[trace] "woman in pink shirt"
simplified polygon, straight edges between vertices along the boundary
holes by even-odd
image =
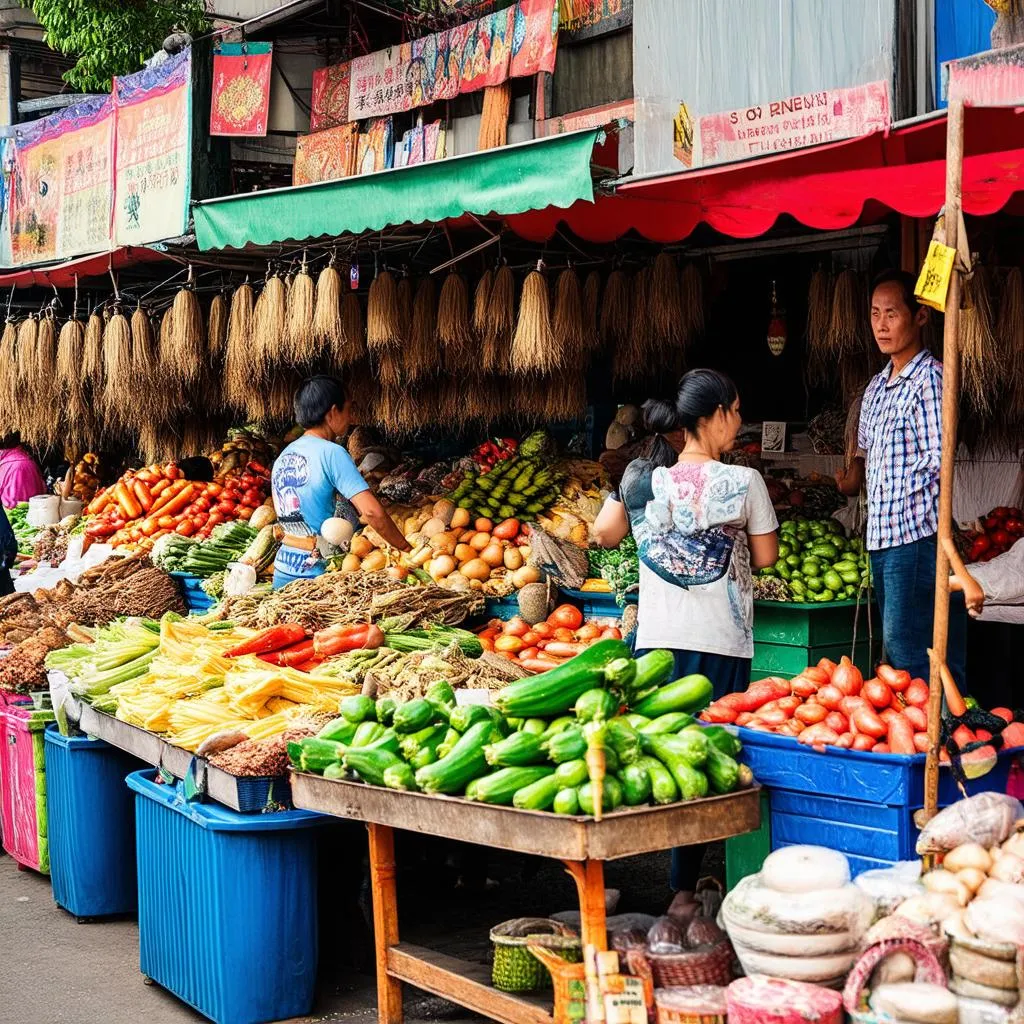
[[[46,485],[39,466],[21,445],[19,435],[13,434],[5,437],[0,443],[0,504],[5,508],[12,508],[30,498],[47,492]]]

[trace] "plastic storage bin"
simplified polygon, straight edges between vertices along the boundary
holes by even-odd
[[[9,705],[0,711],[0,808],[4,849],[20,864],[43,873],[49,872],[45,763],[43,729],[54,717],[52,711],[34,708],[30,705]]]
[[[218,805],[186,803],[179,787],[156,784],[154,769],[129,774],[126,782],[135,795],[138,901],[141,971],[218,1024],[255,1024],[306,1015],[312,1010],[317,962],[316,826],[331,820],[322,815],[300,810],[263,814],[240,814]]]
[[[190,612],[202,613],[208,611],[216,602],[202,588],[203,578],[186,573],[176,572],[171,574],[179,583],[187,607]]]
[[[137,905],[135,857],[134,798],[125,785],[127,775],[144,767],[141,761],[103,741],[85,736],[64,737],[53,723],[45,730],[45,752],[49,818],[48,825],[53,895],[56,903],[80,919],[135,912]]]
[[[841,850],[848,856],[854,874],[916,857],[915,848],[917,833],[912,814],[924,804],[925,754],[909,756],[850,751],[815,752],[793,739],[742,728],[737,731],[743,744],[743,759],[750,767],[757,781],[769,789],[771,849],[797,844],[823,845]],[[985,791],[1006,792],[1011,767],[1020,750],[1001,753],[992,772],[968,783],[969,795]],[[940,771],[939,806],[944,807],[961,799],[949,769]]]

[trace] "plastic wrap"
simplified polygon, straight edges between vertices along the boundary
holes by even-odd
[[[916,860],[899,862],[890,868],[873,870],[861,873],[853,882],[875,901],[877,916],[883,917],[892,914],[901,903],[910,898],[924,894],[924,888],[920,883],[921,861]]]
[[[917,854],[945,853],[964,843],[975,842],[987,848],[1002,843],[1011,834],[1015,822],[1024,816],[1024,807],[1019,800],[1000,793],[984,792],[960,801],[944,809],[928,822],[917,840],[916,848]]]
[[[647,935],[647,946],[650,952],[656,954],[671,954],[683,952],[684,948],[683,934],[679,926],[674,919],[666,916],[657,919]]]
[[[657,1007],[700,1016],[722,1015],[723,1021],[727,1010],[726,989],[717,986],[699,985],[701,986],[669,987],[657,990],[655,995]]]
[[[843,1017],[842,1000],[838,993],[813,985],[776,978],[756,976],[735,980],[727,990],[728,1020],[732,1024],[800,1024],[813,1021],[817,1024],[841,1024]]]

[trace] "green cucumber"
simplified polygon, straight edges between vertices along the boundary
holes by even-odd
[[[510,767],[540,764],[547,760],[547,753],[538,734],[525,732],[516,732],[494,744],[488,745],[485,749],[485,755],[489,764],[501,767]]]
[[[456,699],[454,691],[448,681],[442,679],[431,683],[424,696],[426,700],[432,704],[439,717],[443,718],[447,722],[453,709],[456,705]]]
[[[539,780],[553,775],[554,769],[548,766],[545,767],[516,767],[502,768],[477,780],[472,799],[481,802],[502,805],[511,805],[517,792]]]
[[[602,792],[602,811],[612,811],[621,806],[623,799],[623,792],[622,785],[614,775],[606,775],[603,781]],[[577,792],[581,813],[588,815],[594,815],[595,811],[594,800],[594,786],[592,782],[587,782],[579,787]]]
[[[346,769],[353,771],[365,782],[372,785],[384,786],[384,773],[387,768],[404,763],[398,755],[384,748],[350,748],[344,757],[344,765]]]
[[[470,781],[486,773],[487,765],[484,749],[493,734],[493,723],[489,718],[471,726],[452,748],[447,755],[417,771],[415,778],[417,784],[425,792],[450,794],[463,792]]]
[[[589,780],[589,770],[584,758],[580,758],[560,763],[554,772],[562,787],[575,788]]]
[[[602,688],[593,688],[580,695],[576,701],[573,709],[579,722],[606,721],[612,718],[618,710],[619,700],[609,691]]]
[[[384,697],[376,701],[376,716],[378,723],[389,727],[392,723],[394,714],[397,707],[397,701],[390,697]]]
[[[551,808],[558,793],[562,788],[555,775],[548,775],[518,790],[513,797],[513,806],[520,809],[540,811],[545,811]]]
[[[350,743],[357,730],[357,724],[345,717],[340,717],[329,722],[317,733],[317,738],[345,744]]]
[[[625,765],[633,763],[641,754],[641,745],[640,734],[630,725],[621,718],[615,718],[608,722],[605,730],[604,743],[606,754],[610,750],[614,752],[620,764]]]
[[[482,721],[493,722],[495,717],[492,709],[480,704],[472,704],[455,707],[451,712],[449,720],[450,726],[462,734],[472,726]]]
[[[653,720],[645,716],[634,713],[630,713],[623,716],[624,720],[630,724],[634,729],[641,730]]]
[[[739,783],[739,765],[733,758],[722,752],[714,742],[709,742],[707,759],[705,767],[706,776],[712,792],[720,794],[726,794],[735,790]]]
[[[651,756],[644,756],[639,760],[638,764],[647,770],[651,780],[652,790],[652,797],[655,803],[661,805],[677,802],[679,798],[679,788],[672,773],[658,760]]]
[[[650,734],[677,733],[688,727],[694,726],[696,722],[693,716],[683,712],[669,712],[651,720],[648,725],[640,729],[640,733]]]
[[[574,727],[549,736],[546,740],[542,741],[546,746],[549,758],[556,764],[585,757],[587,749],[587,741],[581,729]]]
[[[392,723],[395,730],[401,734],[408,734],[415,733],[429,726],[436,716],[436,710],[433,704],[422,698],[418,698],[399,705],[395,710]]]
[[[345,753],[346,748],[340,743],[316,737],[306,737],[298,743],[301,748],[300,767],[302,771],[321,773],[332,763],[340,763]]]
[[[555,734],[577,725],[575,717],[568,715],[563,715],[553,720],[548,726],[543,734],[543,738],[546,739]]]
[[[429,726],[415,733],[401,736],[399,741],[400,751],[403,757],[410,759],[425,745],[432,744],[434,750],[440,743],[446,730],[445,726],[439,724]]]
[[[642,764],[634,763],[622,768],[617,775],[622,786],[624,803],[628,806],[635,806],[645,804],[650,800],[652,792],[652,784],[649,772]]]
[[[357,725],[375,717],[376,713],[375,701],[364,695],[353,695],[342,699],[339,705],[339,710],[342,716]]]
[[[323,776],[324,778],[337,780],[346,778],[347,772],[345,768],[340,761],[329,765],[324,769]]]
[[[704,726],[700,725],[690,725],[683,731],[699,730],[705,735],[711,744],[728,757],[736,760],[742,749],[742,743],[736,736],[723,726],[717,725]]]
[[[378,722],[372,721],[364,721],[358,725],[349,744],[354,747],[361,747],[366,746],[376,740],[386,732],[386,727]]]
[[[576,815],[580,812],[578,793],[576,787],[566,787],[558,791],[554,799],[552,809],[556,814],[571,815]]]
[[[548,730],[548,724],[545,719],[537,718],[529,718],[524,721],[521,727],[521,731],[539,736],[541,736]]]
[[[631,703],[638,703],[670,680],[675,667],[675,657],[671,651],[662,649],[650,650],[635,661],[636,674],[628,688],[628,693]]]
[[[671,712],[693,712],[703,709],[713,697],[713,687],[711,682],[705,675],[693,674],[670,683],[660,688],[632,708],[636,712],[652,718]]]
[[[402,791],[417,791],[418,787],[415,782],[414,771],[410,765],[404,762],[400,762],[386,767],[383,773],[383,783],[386,788]]]

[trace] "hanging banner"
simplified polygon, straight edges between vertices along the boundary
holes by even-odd
[[[354,58],[350,64],[347,118],[358,119],[390,115],[502,83],[510,77],[524,77],[555,70],[558,28],[558,0],[521,0],[515,5],[433,35]],[[314,110],[318,109],[316,88],[314,84]],[[319,69],[324,76],[333,69]]]
[[[769,154],[861,136],[889,129],[891,122],[888,84],[883,80],[849,88],[823,90],[772,101],[766,104],[698,117],[697,138],[693,147],[693,167],[748,159]],[[677,159],[686,164],[679,151],[679,125],[677,120],[674,130]]]
[[[104,249],[109,247],[112,186],[113,105],[110,96],[90,99],[43,119],[15,128],[11,165],[10,230],[11,262],[17,264],[71,257]]]
[[[114,240],[116,245],[139,245],[182,235],[187,230],[191,167],[191,69],[190,50],[185,50],[157,67],[114,79],[114,98],[117,121],[115,168]]]
[[[370,120],[365,131],[358,136],[358,174],[363,175],[394,167],[394,146],[393,123],[390,117]]]
[[[272,67],[272,43],[222,43],[213,57],[213,82],[211,102],[210,135],[218,136],[265,137],[267,133]]]
[[[12,265],[11,248],[11,202],[16,156],[16,148],[13,134],[0,138],[0,267],[8,267]]]
[[[446,155],[446,133],[443,128],[442,122],[438,120],[428,124],[415,126],[404,133],[401,144],[396,153],[396,166],[406,166],[444,159]]]
[[[349,122],[348,111],[351,63],[347,61],[340,64],[313,70],[310,122],[310,132],[314,133]]]
[[[358,123],[352,122],[298,138],[293,169],[293,185],[299,185],[343,178],[355,174],[358,143]]]
[[[559,31],[565,34],[573,41],[582,41],[622,29],[632,24],[633,0],[559,0]]]

